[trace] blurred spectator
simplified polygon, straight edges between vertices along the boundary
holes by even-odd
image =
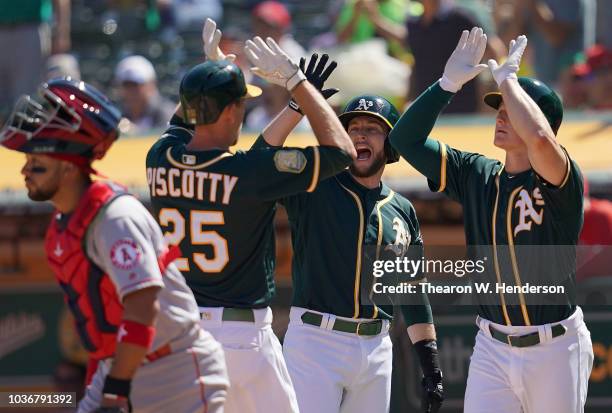
[[[130,122],[129,127],[122,128],[122,132],[135,133],[142,133],[154,128],[160,128],[165,126],[174,112],[175,105],[161,96],[157,87],[155,70],[151,62],[142,56],[134,55],[125,58],[119,62],[115,71],[115,80],[119,87],[119,103],[123,114]]]
[[[570,69],[561,74],[561,78],[560,85],[563,96],[564,106],[568,108],[575,108],[586,107],[598,110],[607,110],[612,109],[612,50],[602,45],[594,45],[587,50],[584,54],[584,61],[573,65]]]
[[[376,28],[376,32],[388,40],[400,41],[409,47],[414,57],[414,64],[410,78],[407,100],[412,101],[421,93],[441,76],[447,59],[454,49],[463,30],[469,30],[478,24],[477,20],[465,10],[457,7],[453,0],[421,0],[423,8],[422,13],[417,16],[410,16],[405,25],[400,25],[388,19],[381,13],[375,0],[357,0],[362,6],[370,20]],[[457,94],[445,110],[445,113],[470,113],[477,112],[480,106],[478,80],[466,84]],[[503,47],[499,49],[500,42],[492,32],[489,36],[488,52],[495,57],[504,52]]]
[[[276,1],[265,1],[255,6],[252,12],[252,25],[254,34],[263,38],[270,37],[274,39],[279,45],[294,61],[298,62],[300,58],[306,55],[304,48],[288,33],[292,20],[289,12],[285,6],[281,3]]]
[[[612,9],[610,0],[597,0],[596,7],[596,27],[596,42],[603,45],[609,49],[612,49]]]
[[[507,8],[503,14],[507,20],[498,25],[499,28],[504,27],[504,38],[514,38],[521,34],[526,34],[529,40],[529,44],[533,51],[533,63],[536,77],[548,84],[557,85],[561,70],[572,65],[574,56],[583,49],[584,39],[584,24],[585,0],[515,0],[513,1],[500,1],[497,6]]]
[[[48,80],[55,78],[68,76],[79,81],[81,78],[80,70],[78,61],[73,55],[65,53],[55,54],[47,58],[46,67],[46,72],[45,79]]]
[[[279,112],[287,106],[290,97],[285,88],[280,87],[269,83],[259,85],[263,90],[261,97],[257,99],[258,105],[251,110],[247,115],[244,124],[245,129],[251,131],[262,131]],[[309,131],[310,127],[306,119],[304,117],[293,131],[300,132]]]
[[[64,53],[70,50],[70,0],[0,0],[0,66],[0,118],[4,112],[8,112],[20,95],[33,92],[43,78],[44,61],[49,53]],[[51,35],[51,23],[54,23]]]
[[[587,50],[586,55],[586,61],[583,65],[579,65],[576,69],[582,72],[587,81],[587,98],[589,107],[600,110],[608,110],[612,109],[612,49],[604,47],[603,45],[595,45]]]
[[[179,31],[191,30],[200,30],[203,23],[208,17],[216,21],[221,21],[223,14],[223,9],[220,0],[157,0],[157,4],[160,14],[170,13],[172,19],[175,26]]]
[[[463,30],[468,30],[477,25],[477,21],[470,15],[455,6],[454,2],[447,0],[422,0],[424,9],[422,15],[410,18],[407,23],[405,37],[414,56],[415,62],[410,82],[408,101],[413,100],[440,77],[444,69],[445,63],[454,49]],[[465,84],[447,107],[444,113],[472,113],[478,110],[480,102],[476,80]]]
[[[379,34],[383,37],[385,30],[394,30],[384,26],[388,26],[391,22],[397,25],[403,25],[408,15],[408,2],[401,0],[347,0],[341,10],[336,23],[337,39],[338,43],[358,43],[369,40]],[[389,41],[389,51],[391,55],[400,58],[405,52],[401,41],[385,36]]]
[[[605,246],[612,245],[612,203],[608,200],[591,198],[589,195],[589,188],[588,181],[584,177],[584,221],[579,240],[579,244],[583,246]],[[594,247],[589,249],[583,248],[580,249],[579,262],[580,266],[577,272],[577,281],[582,281],[587,278],[599,276],[610,276],[609,258],[610,251],[610,247],[598,248]]]

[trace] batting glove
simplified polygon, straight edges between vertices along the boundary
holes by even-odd
[[[339,89],[333,88],[323,89],[325,81],[326,81],[337,66],[337,62],[333,61],[325,68],[329,58],[328,54],[323,54],[319,61],[317,53],[313,53],[310,59],[307,70],[305,67],[305,58],[301,57],[299,66],[300,70],[304,73],[308,81],[319,90],[324,98],[327,99],[339,92]],[[302,114],[302,112],[295,100],[291,99],[289,103],[290,108]]]
[[[444,399],[444,391],[442,381],[442,375],[440,371],[435,374],[422,377],[422,413],[438,413]]]
[[[481,28],[475,27],[469,32],[464,30],[456,47],[446,63],[442,78],[440,80],[440,87],[445,90],[450,92],[455,93],[466,83],[475,77],[488,67],[487,65],[479,63],[483,57],[486,47],[487,41],[487,37]]]
[[[218,46],[222,36],[222,32],[216,28],[216,22],[209,18],[207,18],[204,25],[202,33],[203,45],[203,49],[207,59],[215,61],[218,60],[228,60],[232,62],[235,60],[236,56],[232,54],[225,55]]]
[[[272,38],[268,37],[265,42],[261,37],[257,36],[251,40],[247,40],[245,47],[245,52],[248,59],[254,66],[250,70],[256,75],[271,83],[284,87],[290,92],[300,83],[307,78],[300,69],[278,45]]]
[[[509,53],[505,62],[500,66],[495,59],[491,59],[488,61],[488,65],[496,82],[500,86],[506,79],[517,79],[517,71],[519,70],[521,59],[527,44],[527,36],[522,35],[513,40],[511,40],[509,46]]]

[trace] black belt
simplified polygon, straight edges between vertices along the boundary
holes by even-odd
[[[222,321],[234,321],[251,322],[255,322],[255,317],[253,309],[234,308],[223,308],[222,317]],[[202,318],[202,314],[206,312],[205,310],[199,314]]]
[[[374,336],[381,333],[383,326],[383,320],[361,321],[349,321],[336,318],[333,325],[332,330],[348,333],[353,333],[362,336]],[[323,319],[323,315],[307,311],[302,314],[301,319],[303,323],[321,327]]]
[[[489,325],[489,329],[492,337],[499,341],[514,347],[528,347],[536,345],[540,343],[539,333],[537,332],[519,336],[515,335],[509,335],[497,330],[493,327]],[[551,327],[552,337],[554,338],[565,334],[567,330],[566,327],[560,324],[557,324]]]

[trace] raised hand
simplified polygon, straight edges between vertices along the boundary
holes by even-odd
[[[500,66],[496,60],[492,59],[488,60],[488,65],[496,82],[500,86],[506,79],[517,79],[517,74],[523,54],[527,45],[527,38],[524,34],[511,41],[510,40],[508,57],[505,62]]]
[[[440,85],[444,90],[455,93],[466,83],[475,77],[488,67],[487,65],[478,63],[482,60],[487,44],[487,36],[483,32],[482,28],[475,27],[470,31],[464,30],[456,47],[446,63],[443,75],[440,81]]]
[[[257,36],[251,40],[247,40],[245,47],[246,56],[254,67],[251,67],[251,72],[269,82],[284,87],[291,92],[300,82],[306,80],[306,76],[272,38],[268,37],[265,42],[261,37]]]
[[[202,33],[203,45],[203,49],[207,59],[212,60],[228,60],[233,62],[236,57],[234,54],[225,55],[218,46],[222,36],[222,32],[218,29],[214,20],[207,18],[204,25]]]
[[[307,69],[306,67],[306,59],[302,57],[300,60],[299,68],[305,75],[308,81],[319,90],[325,99],[327,99],[339,92],[339,89],[333,88],[323,89],[326,81],[337,66],[337,62],[333,61],[327,65],[329,58],[328,54],[323,54],[319,60],[318,53],[312,53]],[[297,112],[302,113],[299,106],[292,98],[289,103],[289,107]]]

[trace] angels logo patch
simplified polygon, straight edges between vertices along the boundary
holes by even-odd
[[[124,270],[128,270],[139,264],[142,254],[141,250],[137,243],[132,238],[124,238],[115,242],[111,248],[110,254],[113,265],[118,268]]]

